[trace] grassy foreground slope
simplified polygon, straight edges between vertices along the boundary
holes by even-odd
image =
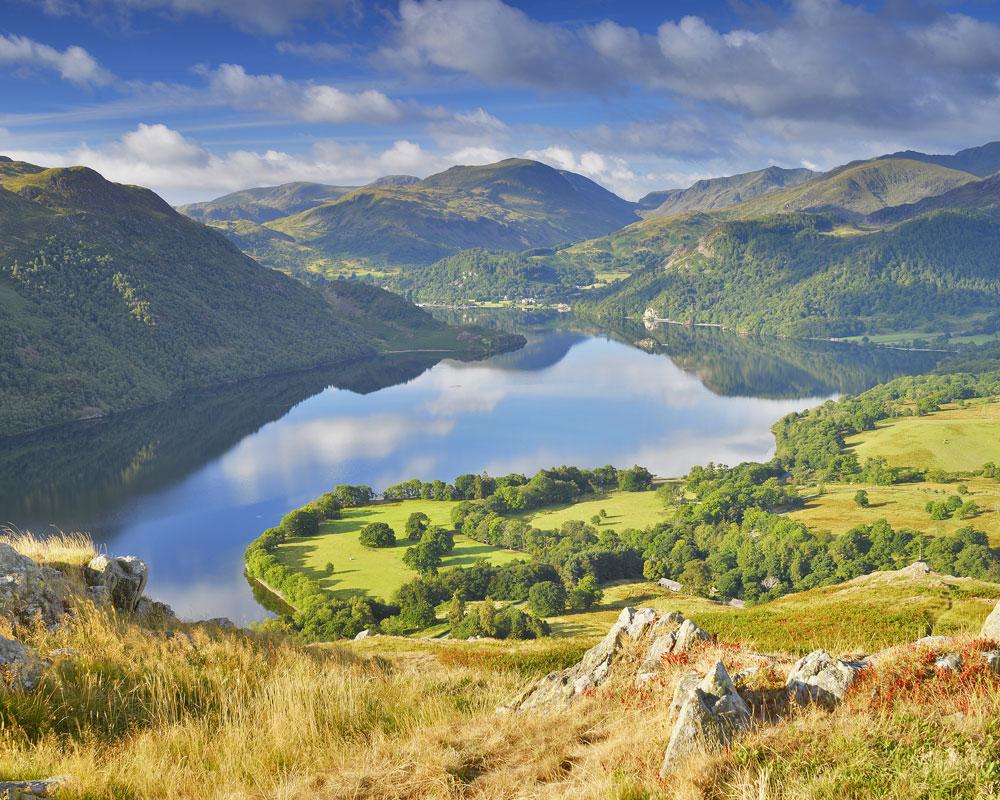
[[[0,779],[70,776],[59,796],[71,800],[128,800],[280,798],[430,800],[578,799],[765,800],[911,800],[915,797],[984,800],[1000,790],[996,725],[1000,691],[989,675],[919,681],[915,662],[925,653],[910,648],[874,671],[832,714],[813,709],[751,732],[724,752],[694,761],[665,784],[655,777],[670,732],[672,684],[687,670],[703,671],[720,658],[731,672],[754,660],[747,646],[801,632],[810,642],[836,650],[849,621],[874,631],[890,597],[905,615],[930,607],[934,630],[973,630],[986,614],[991,587],[939,579],[945,587],[926,580],[848,583],[839,593],[810,593],[801,611],[786,608],[787,631],[757,618],[752,627],[719,629],[720,640],[669,666],[653,691],[639,693],[618,677],[565,712],[497,715],[496,705],[511,698],[531,679],[578,660],[582,647],[572,640],[550,639],[524,643],[417,641],[386,636],[317,648],[196,623],[151,624],[97,610],[83,600],[64,626],[30,630],[27,640],[53,662],[36,689],[0,694]],[[93,552],[79,548],[31,553],[75,575]],[[912,626],[894,624],[878,632],[883,643],[911,642]],[[963,635],[945,646],[973,654],[975,642]],[[779,680],[795,656],[778,651],[774,657]],[[840,630],[811,627],[816,618],[834,621]],[[745,614],[726,610],[719,624]],[[946,613],[946,600],[959,601]]]

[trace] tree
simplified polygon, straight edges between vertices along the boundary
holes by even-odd
[[[460,625],[465,617],[465,604],[460,591],[456,590],[453,594],[449,607],[448,614],[449,627],[453,631]]]
[[[292,511],[282,518],[280,525],[290,536],[307,536],[316,534],[319,530],[319,519],[318,514],[313,509],[303,508]]]
[[[567,604],[570,609],[577,610],[588,610],[601,601],[603,597],[603,592],[599,587],[595,578],[590,574],[581,579],[573,589],[567,594]]]
[[[566,601],[566,592],[562,585],[553,581],[542,581],[531,586],[528,593],[528,605],[538,617],[544,617],[557,615],[565,609]]]
[[[419,543],[407,549],[404,554],[403,561],[405,565],[417,571],[423,575],[436,574],[442,562],[442,555],[438,546],[434,541]]]
[[[856,506],[860,508],[867,508],[870,506],[870,502],[868,494],[865,490],[858,490],[855,494],[853,499]]]
[[[331,562],[327,562],[325,566],[325,572],[327,576],[332,575],[335,571],[334,564]]]
[[[395,533],[389,525],[383,522],[375,522],[364,526],[361,530],[359,537],[360,543],[364,546],[372,548],[380,548],[395,546],[396,540]]]
[[[603,518],[600,514],[596,514],[591,517],[591,523],[594,525],[601,525]]]
[[[455,548],[454,536],[452,532],[439,526],[435,526],[424,532],[421,541],[425,543],[431,543],[437,548],[440,555],[444,555],[451,552]]]
[[[412,542],[419,542],[425,532],[428,528],[430,520],[427,514],[420,512],[414,512],[409,515],[405,525],[405,532],[408,539]]]
[[[334,488],[332,495],[340,502],[342,507],[346,508],[362,506],[370,504],[374,498],[375,494],[371,487],[360,485],[339,485]]]
[[[980,509],[976,502],[970,500],[963,503],[956,511],[956,516],[961,519],[969,519],[979,515]]]
[[[312,505],[321,519],[328,520],[334,520],[342,518],[342,504],[331,491],[322,495],[314,501]]]
[[[646,468],[636,465],[629,469],[622,470],[618,471],[617,476],[618,486],[620,490],[633,492],[646,490],[652,485],[653,475]]]
[[[700,559],[693,559],[686,563],[679,579],[685,591],[703,596],[711,595],[712,581],[712,573],[706,562]]]
[[[492,600],[488,598],[478,605],[478,616],[479,628],[484,636],[491,637],[495,637],[497,632],[496,621],[496,612],[494,604]]]

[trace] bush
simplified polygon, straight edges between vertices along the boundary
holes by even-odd
[[[289,536],[307,536],[316,534],[319,530],[319,516],[316,511],[309,508],[303,508],[292,511],[283,517],[279,527],[283,528]]]
[[[428,528],[430,520],[427,514],[420,512],[412,512],[409,516],[405,525],[405,529],[406,537],[412,542],[419,542],[425,532]]]
[[[626,491],[643,491],[649,489],[652,484],[653,476],[648,469],[636,465],[629,469],[621,470],[617,472],[617,480],[619,489]]]
[[[561,584],[551,581],[542,581],[531,586],[528,593],[528,605],[538,617],[545,617],[557,615],[565,609],[566,599],[566,593],[564,588]]]
[[[360,543],[364,546],[372,548],[380,548],[395,546],[396,540],[395,533],[389,525],[383,522],[375,522],[364,526],[361,530],[359,537]]]
[[[320,496],[317,500],[313,502],[312,506],[322,520],[334,520],[342,518],[342,504],[331,491]]]
[[[589,575],[581,579],[573,589],[568,593],[567,600],[567,604],[570,609],[577,610],[588,610],[600,602],[603,597],[603,592],[599,587],[594,577]]]
[[[860,508],[868,508],[870,505],[870,501],[867,492],[864,490],[858,490],[855,494],[853,499],[855,504]]]

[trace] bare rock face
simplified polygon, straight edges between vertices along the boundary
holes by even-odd
[[[1000,642],[1000,602],[998,602],[985,621],[981,631],[981,638],[990,640]]]
[[[0,686],[6,685],[7,688],[29,690],[33,689],[38,683],[46,664],[38,655],[34,649],[18,641],[0,637]]]
[[[96,601],[103,595],[118,610],[131,613],[137,608],[148,579],[148,569],[146,563],[134,556],[115,557],[100,555],[90,561],[85,570],[86,580]]]
[[[681,705],[661,766],[660,777],[665,778],[685,759],[693,753],[700,750],[712,751],[725,747],[740,733],[748,728],[752,722],[751,710],[737,691],[723,664],[720,660],[697,685],[688,689]],[[678,686],[679,691],[685,685],[683,680]]]
[[[535,709],[558,709],[568,705],[578,696],[601,685],[606,679],[625,642],[641,638],[656,621],[656,612],[652,608],[637,609],[625,607],[602,641],[586,652],[578,664],[558,672],[553,672],[529,686],[511,703],[500,710],[509,711],[523,711]]]
[[[855,661],[847,661],[835,659],[825,650],[817,650],[800,659],[795,665],[789,675],[786,683],[790,701],[802,705],[817,704],[830,708],[840,703],[862,669],[867,666],[867,662]]]
[[[688,652],[697,642],[711,640],[711,635],[677,612],[672,612],[663,616],[653,625],[651,633],[652,640],[640,665],[635,678],[635,686],[643,686],[662,671],[664,656]]]
[[[11,546],[0,542],[0,617],[11,621],[15,626],[32,624],[38,617],[49,627],[55,625],[61,618],[64,612],[67,591],[63,577],[57,570],[40,566],[31,559],[19,553]]]

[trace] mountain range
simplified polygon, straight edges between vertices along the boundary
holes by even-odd
[[[0,332],[0,436],[142,406],[190,389],[369,357],[390,346],[475,349],[492,345],[475,331],[455,331],[401,298],[371,285],[332,282],[315,289],[256,263],[219,233],[180,214],[147,188],[114,184],[89,168],[48,169],[0,156]]]

